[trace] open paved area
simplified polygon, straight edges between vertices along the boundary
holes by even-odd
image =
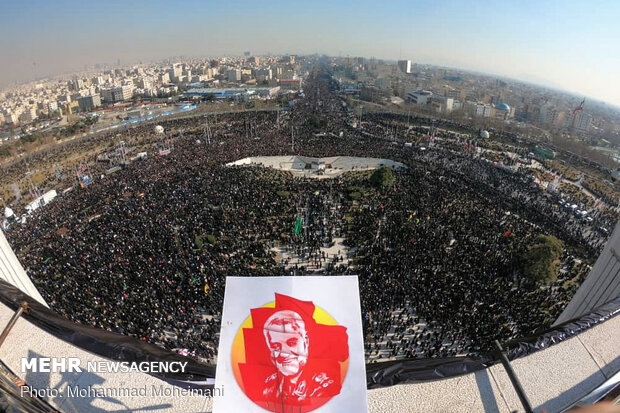
[[[261,166],[280,170],[289,171],[296,176],[310,177],[315,178],[331,178],[339,176],[345,172],[370,170],[377,169],[383,166],[391,167],[395,169],[400,169],[405,168],[404,164],[387,159],[363,157],[339,156],[322,158],[303,156],[260,156],[256,157],[247,157],[234,162],[228,163],[227,166],[238,166],[242,165],[255,166]]]

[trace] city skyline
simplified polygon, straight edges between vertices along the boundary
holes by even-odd
[[[51,3],[33,0],[21,2],[3,2],[0,53],[4,57],[0,65],[0,87],[34,78],[79,70],[86,65],[118,61],[132,63],[183,55],[196,56],[239,55],[248,49],[254,54],[281,53],[376,57],[388,60],[409,59],[416,63],[436,65],[512,78],[590,97],[620,106],[620,85],[615,74],[620,73],[620,31],[614,23],[620,14],[620,6],[609,1],[601,2],[584,14],[582,2],[521,2],[517,5],[480,2],[474,4],[458,1],[440,3],[395,1],[380,7],[364,1],[349,6],[344,2],[315,2],[311,5],[293,5],[279,1],[259,6],[246,0],[230,4],[188,1],[181,6],[165,1],[123,3],[115,0],[104,4],[82,4],[68,0]]]

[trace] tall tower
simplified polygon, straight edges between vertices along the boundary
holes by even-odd
[[[397,63],[399,69],[404,73],[411,73],[411,60],[399,60]]]

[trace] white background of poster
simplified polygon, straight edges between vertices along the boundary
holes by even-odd
[[[320,413],[350,412],[363,413],[367,411],[365,363],[358,280],[357,276],[290,276],[288,277],[227,277],[222,318],[216,375],[216,387],[224,389],[223,396],[215,397],[213,413],[249,412],[267,412],[247,397],[237,384],[232,370],[231,351],[234,338],[241,325],[250,314],[250,309],[260,307],[275,300],[275,292],[287,295],[303,301],[310,301],[330,314],[339,325],[346,327],[349,341],[349,367],[340,394],[313,412]]]

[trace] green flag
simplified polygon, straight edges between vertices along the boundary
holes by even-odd
[[[294,232],[295,232],[295,235],[299,235],[302,231],[302,218],[300,217],[298,217],[296,221]]]

